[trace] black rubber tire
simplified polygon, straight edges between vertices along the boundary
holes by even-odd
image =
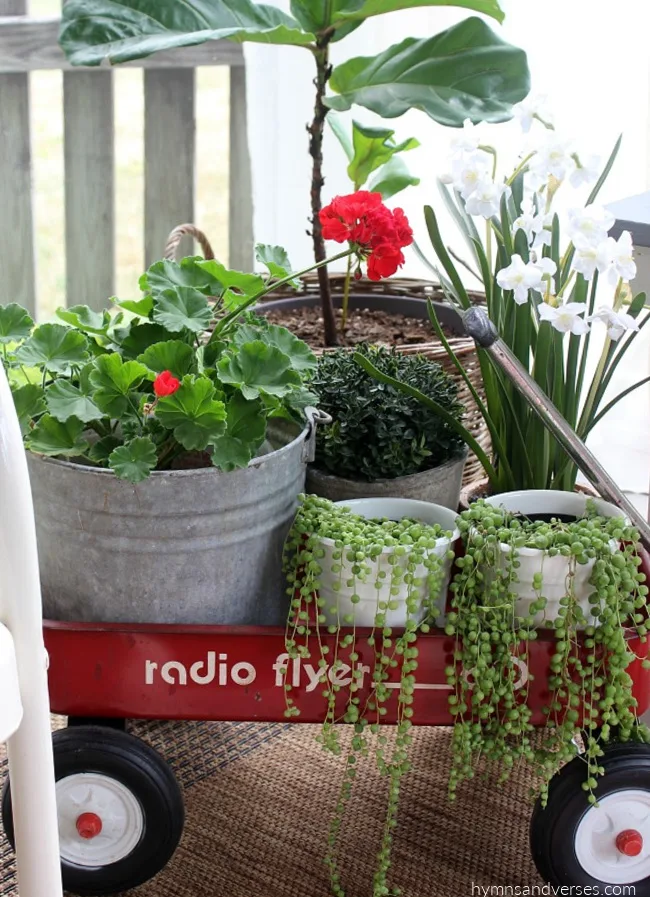
[[[578,756],[565,766],[551,781],[547,805],[544,810],[538,800],[532,815],[530,827],[530,850],[537,869],[546,883],[555,886],[569,885],[599,887],[591,893],[624,893],[616,890],[605,891],[605,887],[615,888],[620,886],[593,878],[579,863],[575,849],[575,838],[578,826],[589,808],[582,785],[585,779],[585,762]],[[598,799],[625,789],[650,790],[650,745],[635,742],[610,744],[604,747],[604,756],[599,761],[606,771],[594,793]],[[650,897],[650,877],[629,884],[635,887],[636,897]]]
[[[152,748],[136,737],[112,728],[96,726],[77,726],[55,732],[53,736],[55,775],[57,781],[73,774],[94,772],[113,778],[128,787],[143,811],[144,825],[141,839],[130,854],[114,863],[100,867],[84,867],[61,860],[63,886],[66,891],[86,897],[112,894],[131,889],[149,880],[165,866],[175,851],[183,831],[184,819],[183,799],[177,780],[165,760]],[[2,793],[2,820],[8,840],[15,847],[10,784],[7,780]]]

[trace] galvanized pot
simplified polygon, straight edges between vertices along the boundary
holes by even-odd
[[[317,411],[303,430],[283,423],[268,429],[272,451],[251,461],[247,468],[224,473],[213,468],[156,472],[137,486],[117,478],[113,472],[27,453],[34,502],[45,617],[57,620],[205,624],[284,624],[288,602],[281,567],[282,545],[294,517],[297,495],[304,490],[306,463],[313,458]]]
[[[362,498],[410,498],[433,503],[456,511],[458,505],[464,468],[467,457],[467,447],[462,454],[437,467],[407,476],[371,481],[351,480],[318,470],[312,465],[308,467],[306,488],[308,492],[335,501],[341,501]]]

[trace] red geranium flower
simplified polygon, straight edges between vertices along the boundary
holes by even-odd
[[[158,398],[171,395],[177,391],[181,385],[179,379],[173,376],[169,370],[165,370],[156,377],[153,384],[154,392]]]
[[[395,273],[404,262],[402,248],[411,244],[413,240],[413,233],[401,207],[392,211],[383,204],[380,194],[366,191],[358,191],[350,195],[337,197],[327,206],[322,209],[319,216],[322,228],[323,237],[340,243],[349,242],[360,258],[368,260],[368,275],[370,279],[377,280]]]

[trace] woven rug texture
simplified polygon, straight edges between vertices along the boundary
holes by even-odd
[[[183,789],[187,816],[182,842],[168,866],[151,881],[129,893],[131,897],[329,897],[328,875],[323,863],[329,821],[341,778],[343,762],[327,753],[314,740],[319,727],[307,725],[183,722],[131,722],[129,730],[155,747],[169,761]],[[483,887],[529,886],[542,884],[530,857],[528,845],[531,777],[525,769],[516,770],[508,784],[498,787],[492,782],[477,778],[463,787],[453,805],[446,796],[451,731],[443,728],[417,728],[412,748],[413,768],[404,779],[393,853],[392,884],[401,887],[403,897],[480,897]],[[340,862],[347,897],[371,897],[375,859],[385,810],[386,786],[370,759],[361,763],[343,829]],[[0,894],[4,897],[17,897],[13,851],[0,833]],[[0,782],[6,776],[6,759],[0,745]],[[55,728],[64,721],[54,718]]]

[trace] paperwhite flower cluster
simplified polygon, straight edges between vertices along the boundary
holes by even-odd
[[[496,281],[503,290],[511,291],[517,305],[525,304],[533,291],[542,295],[537,305],[540,321],[547,321],[557,330],[564,333],[583,334],[589,331],[592,320],[605,323],[609,339],[618,340],[626,331],[639,329],[637,323],[629,314],[604,306],[590,316],[586,316],[587,304],[578,302],[562,302],[561,293],[556,297],[553,277],[556,273],[556,263],[543,256],[544,247],[551,245],[554,213],[550,209],[555,190],[567,179],[574,188],[593,183],[598,177],[601,163],[597,156],[579,156],[571,142],[558,136],[555,131],[545,97],[531,96],[513,107],[514,114],[526,134],[537,120],[541,124],[544,137],[521,159],[526,195],[519,217],[512,223],[513,240],[521,230],[525,235],[531,259],[526,263],[520,254],[512,255],[510,264],[496,273]],[[591,205],[571,210],[562,225],[562,232],[568,234],[572,245],[571,271],[591,281],[597,271],[613,284],[633,279],[636,273],[631,235],[624,231],[617,241],[607,234],[614,223],[614,216],[601,206]],[[502,198],[511,194],[510,185],[494,178],[495,156],[482,142],[481,129],[468,120],[452,142],[450,173],[442,179],[460,192],[468,214],[488,219],[499,216]]]

